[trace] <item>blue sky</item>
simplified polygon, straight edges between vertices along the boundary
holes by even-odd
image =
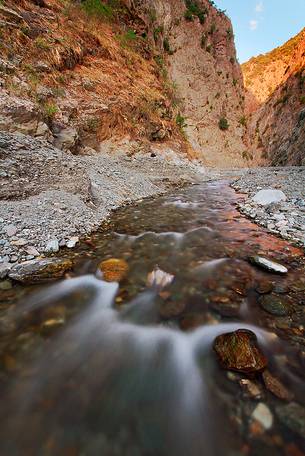
[[[295,35],[305,27],[305,0],[215,0],[216,5],[220,8],[226,10],[227,15],[230,17],[233,24],[238,57],[241,64],[253,56],[267,52],[282,44]]]

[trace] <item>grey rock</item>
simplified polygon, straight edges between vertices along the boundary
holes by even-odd
[[[270,272],[282,274],[286,274],[289,270],[284,266],[278,263],[257,255],[256,255],[249,258],[249,261],[253,264],[266,270]]]
[[[7,262],[2,262],[4,263],[0,263],[0,279],[1,279],[5,278],[8,274],[12,267],[12,265]]]
[[[79,137],[78,133],[76,129],[72,127],[67,127],[59,132],[56,136],[54,142],[54,146],[62,150],[67,151],[74,151],[77,146],[78,141]]]
[[[299,435],[303,438],[305,434],[305,408],[294,402],[289,403],[289,404],[276,407],[276,413],[280,421],[291,430]]]
[[[11,236],[15,236],[15,234],[16,234],[18,230],[16,226],[12,225],[7,225],[9,226],[5,227],[5,230],[8,236],[13,237]]]
[[[281,190],[271,189],[263,189],[256,193],[254,197],[253,196],[253,201],[260,205],[264,205],[262,206],[268,205],[272,203],[277,203],[282,201],[286,201],[286,196]]]
[[[57,239],[53,239],[48,242],[46,246],[45,251],[51,253],[55,253],[59,251],[59,241]]]

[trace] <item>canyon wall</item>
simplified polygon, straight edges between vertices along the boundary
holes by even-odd
[[[245,147],[243,139],[245,133],[244,116],[244,93],[242,73],[236,55],[232,25],[228,17],[208,0],[203,0],[196,2],[180,0],[145,0],[144,2],[130,1],[129,5],[140,11],[150,31],[154,36],[156,44],[160,48],[165,48],[165,62],[169,77],[175,87],[185,125],[185,132],[192,146],[204,160],[207,165],[226,166],[238,166],[246,163]]]
[[[242,66],[247,93],[246,98],[246,111],[248,115],[248,143],[258,163],[263,164],[270,164],[274,166],[283,165],[305,165],[305,32],[305,28],[296,36],[283,45],[267,54],[251,59]]]

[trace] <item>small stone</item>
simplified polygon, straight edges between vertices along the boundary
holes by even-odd
[[[252,418],[257,421],[262,425],[265,430],[269,430],[272,427],[273,423],[273,416],[270,410],[264,403],[260,402],[256,407],[253,412],[252,414]]]
[[[262,308],[267,312],[273,315],[280,316],[284,316],[289,315],[289,309],[284,299],[280,296],[273,294],[269,294],[271,295],[264,295],[259,298],[259,303]]]
[[[281,382],[276,378],[267,370],[262,374],[265,385],[268,390],[277,397],[281,399],[289,401],[293,399],[293,394],[289,392]]]
[[[21,238],[17,240],[15,240],[10,242],[11,245],[19,247],[24,246],[28,243],[28,241],[22,238]]]
[[[240,329],[233,332],[220,335],[215,339],[213,347],[217,354],[220,363],[223,368],[240,372],[243,372],[247,374],[260,372],[266,368],[267,364],[267,360],[266,358],[257,345],[257,339],[255,334],[251,331],[244,329]]]
[[[163,289],[173,281],[174,277],[173,275],[163,271],[160,268],[156,267],[153,271],[148,274],[147,279],[147,283],[146,283],[148,287],[155,287]]]
[[[105,260],[100,263],[99,268],[102,271],[103,275],[103,279],[108,282],[119,282],[125,278],[127,274],[129,269],[128,265],[126,261],[122,259],[110,258],[112,259]]]
[[[10,270],[12,267],[12,265],[6,262],[4,262],[0,264],[0,279],[1,279],[5,278],[8,274]]]
[[[251,263],[266,270],[270,272],[284,274],[288,273],[288,269],[284,266],[280,264],[263,257],[256,255],[249,258],[250,263]]]
[[[36,248],[32,246],[27,246],[25,249],[26,253],[29,255],[31,255],[35,257],[35,256],[39,256],[40,254]]]
[[[18,230],[16,226],[12,225],[8,225],[5,229],[6,232],[9,237],[15,236]]]
[[[5,281],[0,281],[0,290],[4,290],[2,291],[8,290],[12,288],[12,283],[8,280],[3,280]]]
[[[271,189],[263,189],[258,192],[255,195],[252,199],[253,199],[253,201],[260,205],[264,205],[262,206],[268,205],[272,203],[277,203],[282,201],[286,201],[286,196],[281,190]]]
[[[303,438],[305,434],[305,408],[294,402],[289,403],[289,404],[276,407],[276,413],[278,417],[282,424],[288,427],[289,429],[298,434]]]
[[[262,395],[262,393],[258,385],[252,381],[248,379],[241,379],[239,382],[239,383],[243,389],[247,394],[249,396],[254,399],[261,399]]]
[[[54,240],[49,241],[46,246],[46,252],[52,253],[53,252],[55,253],[59,251],[59,243],[57,239],[52,239]]]
[[[265,294],[270,293],[273,289],[274,286],[272,282],[266,281],[262,281],[256,286],[255,290],[260,294]]]
[[[66,242],[66,246],[69,248],[74,248],[75,246],[79,241],[79,237],[75,236],[76,237],[72,237]]]

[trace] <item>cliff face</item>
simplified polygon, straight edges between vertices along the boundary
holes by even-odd
[[[249,116],[248,123],[248,141],[255,150],[254,156],[261,164],[282,165],[300,165],[305,163],[305,151],[304,147],[305,135],[304,109],[305,103],[305,29],[296,36],[280,47],[265,55],[254,58],[242,66],[247,93],[246,102],[246,110]]]
[[[131,1],[128,3],[140,12],[155,40],[157,46],[165,48],[165,57],[164,61],[170,79],[174,85],[181,115],[186,125],[185,130],[188,138],[193,147],[208,165],[227,166],[238,166],[245,163],[244,159],[245,147],[243,143],[244,129],[244,96],[243,81],[240,67],[237,61],[231,22],[224,13],[218,10],[207,0],[201,0],[196,2],[184,0],[146,0],[142,2]]]
[[[152,146],[170,147],[191,157],[199,157],[206,165],[237,166],[244,164],[243,88],[242,76],[236,57],[232,27],[228,18],[207,0],[104,0],[63,1],[57,0],[9,0],[0,7],[0,19],[5,26],[0,53],[1,90],[0,95],[1,114],[0,129],[12,132],[18,131],[49,140],[57,147],[77,153],[92,153],[117,140],[133,141],[133,151],[149,151]]]

